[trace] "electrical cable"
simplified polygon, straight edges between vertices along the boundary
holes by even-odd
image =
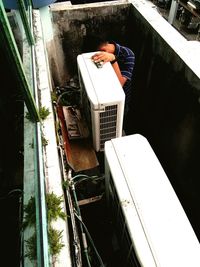
[[[95,176],[91,177],[91,176],[79,174],[79,175],[74,176],[72,179],[73,183],[74,184],[71,184],[74,197],[77,210],[76,210],[75,215],[78,219],[80,223],[82,231],[83,233],[83,226],[84,228],[86,233],[94,250],[99,261],[101,267],[104,267],[104,264],[95,246],[91,236],[87,228],[83,222],[81,216],[80,208],[79,207],[77,198],[75,190],[75,182],[73,180],[79,178],[83,177],[84,180],[90,179],[94,179],[94,177],[99,178],[101,177]],[[82,179],[80,182],[83,181]],[[77,211],[78,214],[76,214]],[[78,180],[77,182],[79,182]]]
[[[81,223],[82,224],[89,239],[91,244],[92,245],[98,259],[100,263],[100,267],[105,267],[103,262],[95,246],[92,238],[86,226],[82,220],[82,218],[75,213],[75,215]]]
[[[8,197],[12,197],[13,192],[14,193],[18,193],[22,194],[23,192],[23,190],[19,189],[14,189],[10,191],[5,195],[4,196],[0,196],[0,201],[2,199],[6,199]]]
[[[96,178],[99,176],[90,176],[83,174],[79,174],[74,176],[73,175],[72,180],[74,180],[81,177],[89,178],[94,179],[92,178]]]
[[[89,258],[87,246],[87,242],[84,231],[83,230],[82,224],[80,222],[80,227],[82,235],[82,239],[84,250],[84,252],[88,266],[91,267],[90,261]],[[78,212],[78,214],[81,218],[81,214],[80,209],[78,203],[77,197],[76,195],[75,188],[74,184],[71,184],[71,188],[73,193],[74,198],[77,212]]]
[[[61,99],[64,95],[72,95],[73,92],[75,94],[79,93],[80,90],[75,87],[68,86],[68,87],[64,89],[68,89],[68,91],[65,91],[60,94],[57,99],[56,104],[57,105],[58,105]]]
[[[60,100],[61,99],[63,95],[68,94],[70,93],[68,92],[64,92],[60,94],[56,102],[57,106],[59,104]]]
[[[83,178],[73,183],[76,185],[84,181],[90,180],[92,178],[90,177],[86,177],[88,178]],[[98,177],[94,179],[94,181],[102,180],[105,178],[103,177]],[[93,181],[93,177],[92,179]]]

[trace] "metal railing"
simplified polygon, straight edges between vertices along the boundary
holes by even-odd
[[[26,8],[24,1],[18,0],[19,12],[28,43],[30,47],[31,59],[31,75],[29,80],[27,77],[21,57],[9,22],[2,0],[0,0],[0,40],[2,43],[7,55],[16,75],[19,86],[22,91],[24,100],[31,119],[30,123],[33,123],[34,149],[34,175],[35,181],[34,181],[36,209],[36,226],[37,266],[40,267],[47,267],[50,265],[49,258],[47,227],[47,216],[45,196],[45,182],[42,149],[42,141],[40,119],[38,110],[39,108],[37,93],[37,88],[36,75],[34,46],[34,42],[32,24],[32,8],[30,0]]]

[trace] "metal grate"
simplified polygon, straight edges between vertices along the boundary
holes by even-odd
[[[117,105],[113,105],[111,106],[107,106],[105,109],[105,111],[100,113],[100,150],[103,150],[104,148],[104,143],[109,140],[113,138],[116,138],[116,134],[117,116]]]

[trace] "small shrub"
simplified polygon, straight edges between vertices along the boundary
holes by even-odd
[[[25,214],[23,226],[25,229],[28,226],[34,226],[36,222],[36,211],[35,202],[35,198],[32,196],[29,201],[27,205],[24,206],[24,212]]]
[[[50,113],[49,109],[45,107],[41,107],[40,109],[39,107],[39,115],[41,120],[45,120],[48,116]],[[28,120],[33,121],[31,118],[29,111],[28,113],[27,111],[25,116]]]
[[[62,242],[62,231],[57,230],[51,227],[50,227],[48,231],[48,235],[49,251],[51,255],[55,257],[56,256],[59,254],[64,245]],[[37,248],[36,243],[37,245],[36,233],[34,233],[29,239],[25,241],[26,243],[27,253],[26,251],[25,257],[28,257],[30,261],[35,261],[37,258]]]
[[[56,196],[53,192],[48,194],[47,193],[46,200],[48,211],[47,210],[48,221],[50,222],[59,218],[66,219],[65,213],[62,210],[61,206],[60,206],[63,201],[62,199],[62,195],[61,197]]]
[[[66,217],[65,213],[62,210],[61,206],[60,206],[63,200],[62,201],[62,197],[63,196],[59,197],[52,192],[47,194],[46,193],[47,215],[47,221],[49,226],[50,224],[50,222],[59,218],[65,219]],[[60,231],[53,229],[50,225],[48,231],[48,240],[50,253],[53,257],[59,254],[61,250],[64,245],[62,242],[62,231]],[[23,225],[24,229],[28,226],[36,226],[36,211],[35,198],[31,197],[27,205],[25,205],[24,210],[25,216]],[[36,260],[37,254],[37,243],[36,234],[32,235],[29,239],[25,241],[27,246],[27,252],[25,256],[29,258],[32,261]]]
[[[47,146],[48,145],[48,141],[43,135],[42,138],[42,144],[43,146]]]
[[[37,256],[36,240],[36,234],[33,234],[29,239],[24,242],[26,242],[27,254],[26,252],[25,257],[28,257],[30,261],[32,261],[36,260]]]
[[[45,107],[41,107],[39,110],[39,113],[41,120],[45,120],[48,116],[50,113],[49,109]]]
[[[64,247],[64,244],[62,242],[62,231],[59,231],[51,227],[50,227],[48,231],[49,244],[50,246],[49,245],[50,250],[50,254],[54,256],[58,255],[63,247]]]

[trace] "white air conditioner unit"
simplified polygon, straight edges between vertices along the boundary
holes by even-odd
[[[109,211],[112,215],[115,230],[118,242],[120,248],[120,252],[123,256],[124,263],[122,267],[131,267],[135,266],[150,267],[186,267],[190,266],[195,267],[200,266],[200,246],[198,240],[173,188],[146,138],[138,134],[112,139],[105,143],[105,170],[107,198],[109,206]]]
[[[120,137],[122,134],[123,119],[124,109],[125,95],[122,87],[110,63],[106,63],[99,69],[91,59],[91,56],[95,53],[93,52],[91,53],[85,53],[77,56],[78,69],[80,86],[81,86],[82,104],[84,110],[90,127],[92,132],[93,144],[95,150],[100,151],[104,150],[104,142],[113,138]]]

